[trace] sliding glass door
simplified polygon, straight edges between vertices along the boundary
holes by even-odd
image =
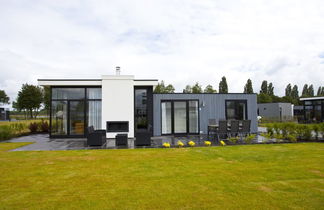
[[[161,135],[172,134],[199,134],[199,104],[198,100],[186,100],[182,101],[161,101]]]
[[[51,103],[50,126],[50,137],[81,137],[85,135],[85,131],[87,126],[94,126],[95,129],[101,129],[101,87],[51,87]]]

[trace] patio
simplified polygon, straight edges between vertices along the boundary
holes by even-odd
[[[169,142],[172,146],[176,145],[179,140],[186,145],[190,141],[194,141],[197,146],[204,146],[204,141],[208,140],[207,135],[195,135],[176,137],[178,136],[166,136],[152,137],[152,146],[135,146],[134,139],[128,139],[128,146],[116,146],[115,139],[107,139],[106,145],[102,146],[92,146],[90,147],[86,145],[86,138],[49,138],[48,134],[34,134],[36,135],[23,136],[9,140],[3,142],[35,142],[32,144],[28,145],[14,149],[13,151],[39,151],[62,150],[73,150],[96,149],[123,149],[146,148],[161,148],[164,142]],[[263,136],[257,135],[255,142],[262,142]],[[217,141],[212,141],[212,146],[219,145]],[[259,128],[259,131],[263,132],[263,128]]]

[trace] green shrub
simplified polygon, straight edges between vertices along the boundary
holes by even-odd
[[[273,126],[273,128],[275,132],[273,133],[277,134],[280,134],[280,130],[279,123],[274,123]]]
[[[12,138],[14,135],[14,133],[10,126],[6,125],[2,125],[1,127],[0,125],[0,140],[4,140]]]
[[[270,123],[266,125],[267,129],[267,133],[269,133],[272,137],[274,133],[273,124],[270,124]]]
[[[312,130],[310,126],[308,125],[301,125],[302,131],[302,133],[301,138],[305,140],[311,140],[312,134],[311,135]]]
[[[313,132],[314,130],[316,140],[317,140],[319,135],[320,129],[320,125],[318,124],[313,124],[312,127]]]
[[[235,144],[238,142],[239,138],[240,137],[231,137],[227,139],[232,143]]]
[[[256,136],[256,134],[251,134],[247,135],[244,139],[244,142],[248,144],[250,144],[252,141]]]
[[[289,140],[291,142],[297,142],[297,138],[296,135],[292,134],[288,134],[287,136],[287,140]]]

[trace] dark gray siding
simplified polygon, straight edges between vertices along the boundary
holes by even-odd
[[[153,121],[154,125],[153,134],[155,136],[161,136],[161,100],[187,100],[194,99],[199,100],[200,116],[200,133],[207,134],[208,119],[225,119],[225,100],[247,100],[247,111],[248,117],[251,121],[251,132],[257,132],[257,99],[256,94],[153,94],[153,106],[154,114]],[[201,105],[204,104],[204,106]]]
[[[282,111],[282,116],[283,118],[287,117],[291,117],[293,116],[292,111],[292,105],[289,103],[261,103],[263,104],[258,104],[259,115],[263,117],[278,118],[280,117],[280,107]]]

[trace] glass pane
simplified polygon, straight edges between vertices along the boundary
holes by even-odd
[[[102,111],[101,105],[101,101],[88,101],[87,108],[87,112],[88,126],[93,126],[95,130],[98,129],[102,129],[101,124],[101,109]]]
[[[162,124],[162,134],[171,134],[172,130],[171,123],[172,123],[171,116],[171,102],[162,102],[161,105],[161,114],[162,120],[161,118]]]
[[[321,122],[322,116],[322,106],[320,105],[316,105],[315,107],[315,111],[314,116],[315,114],[314,118],[316,122]]]
[[[83,135],[84,133],[84,102],[82,101],[70,101],[70,135]]]
[[[230,120],[235,119],[235,102],[233,101],[226,101],[226,108],[227,120]]]
[[[51,134],[54,135],[67,135],[67,101],[52,101],[52,107],[51,126]]]
[[[87,98],[90,99],[101,99],[102,97],[102,89],[100,88],[87,88]]]
[[[139,89],[135,90],[135,128],[138,129],[148,129],[147,110],[147,90],[145,89]]]
[[[187,131],[186,118],[187,120],[186,111],[186,102],[174,102],[174,132],[177,133],[186,133]]]
[[[238,105],[237,109],[236,120],[246,120],[246,103],[242,102],[238,102],[237,107]]]
[[[198,101],[189,101],[189,132],[192,133],[198,133],[198,119],[199,121],[198,114]]]
[[[83,88],[52,88],[52,99],[84,99],[85,97],[85,89]]]

